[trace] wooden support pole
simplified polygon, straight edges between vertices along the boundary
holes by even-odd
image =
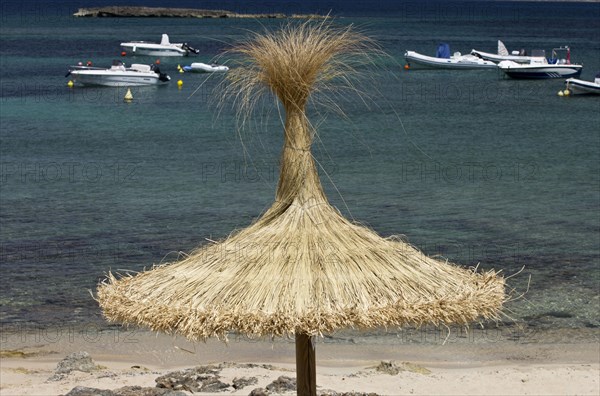
[[[316,373],[315,352],[312,337],[305,334],[296,334],[295,342],[296,346],[296,359],[297,381],[297,396],[316,396]]]

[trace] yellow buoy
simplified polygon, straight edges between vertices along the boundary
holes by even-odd
[[[569,89],[565,89],[564,91],[564,95],[567,96],[569,96],[571,93]]]
[[[183,68],[179,65],[178,64],[177,69],[179,72],[180,73],[184,73],[184,72]]]
[[[75,85],[74,84],[72,80],[69,80],[67,84],[68,87],[71,88]]]
[[[181,88],[183,84],[183,81],[182,80],[178,80],[177,83],[178,87]]]
[[[563,95],[564,97],[564,94],[562,90],[559,90],[557,94],[557,95],[562,97]]]
[[[129,87],[124,98],[125,103],[126,102],[129,102],[133,100],[134,99],[131,91]]]

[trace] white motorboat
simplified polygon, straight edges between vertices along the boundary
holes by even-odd
[[[436,57],[433,57],[421,54],[414,51],[406,51],[405,58],[409,67],[416,66],[432,68],[453,69],[469,69],[492,68],[496,68],[496,64],[490,61],[484,60],[473,55],[463,55],[459,52],[456,52],[450,57],[450,50],[448,45],[443,43],[438,46]]]
[[[509,77],[517,79],[540,79],[557,78],[576,77],[580,75],[583,68],[581,64],[572,64],[570,60],[570,51],[569,47],[562,47],[553,49],[552,54],[552,58],[548,59],[543,56],[537,56],[532,58],[528,64],[519,63],[512,61],[503,61],[498,64],[498,68],[504,72]],[[563,51],[567,53],[565,58],[559,58],[558,53]]]
[[[121,61],[115,60],[110,68],[106,69],[94,67],[80,66],[72,66],[66,76],[71,76],[74,82],[83,85],[110,86],[136,86],[159,85],[170,82],[170,78],[167,74],[161,73],[156,65],[133,64],[126,68]]]
[[[189,66],[183,66],[183,70],[187,72],[209,73],[218,72],[227,72],[230,68],[224,65],[212,64],[207,64],[198,62],[194,62]]]
[[[163,34],[160,43],[140,41],[125,42],[120,44],[121,47],[125,54],[133,55],[152,56],[186,56],[190,53],[198,54],[199,50],[193,48],[186,43],[170,43],[168,34]]]
[[[567,90],[573,93],[588,94],[600,94],[600,72],[595,77],[595,81],[590,81],[582,80],[574,78],[570,78],[565,81],[566,87]]]
[[[506,47],[502,41],[498,40],[498,50],[497,54],[490,53],[473,49],[470,54],[485,60],[496,62],[496,63],[507,60],[512,61],[518,63],[529,63],[535,56],[532,54],[530,57],[523,48],[519,51],[513,51],[509,53]]]

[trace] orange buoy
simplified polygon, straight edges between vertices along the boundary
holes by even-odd
[[[155,64],[158,64],[156,65],[160,64],[160,59],[157,59],[155,62]]]
[[[405,70],[409,70],[410,68],[409,64],[405,64],[404,67]]]
[[[121,56],[126,56],[127,52],[126,54],[126,51],[122,51],[121,54]]]

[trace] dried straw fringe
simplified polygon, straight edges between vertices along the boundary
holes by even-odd
[[[362,37],[349,29],[337,30],[326,24],[306,23],[297,27],[287,27],[281,32],[258,37],[236,50],[250,58],[249,68],[232,74],[242,110],[251,106],[251,93],[266,85],[278,96],[286,109],[285,138],[280,175],[275,204],[253,224],[218,243],[202,247],[183,260],[138,274],[117,279],[112,275],[98,287],[98,300],[108,320],[147,326],[154,330],[182,334],[193,340],[202,340],[213,336],[224,339],[231,330],[254,336],[304,333],[314,335],[346,327],[366,327],[435,324],[466,324],[480,318],[495,320],[505,299],[504,280],[495,272],[478,273],[427,257],[413,247],[401,241],[382,238],[367,228],[350,223],[329,205],[321,187],[313,158],[309,151],[315,132],[304,115],[304,107],[311,92],[321,82],[332,78],[345,79],[351,70],[340,63],[339,54],[359,54],[366,48]]]
[[[339,217],[308,227],[315,233],[293,232],[290,227],[305,228],[307,220],[303,210],[307,210],[317,218],[327,210],[323,205],[302,208],[295,207],[269,227],[257,227],[258,223],[218,244],[205,247],[179,263],[162,266],[133,277],[124,277],[117,281],[113,276],[98,289],[98,297],[108,319],[147,326],[155,330],[182,334],[191,339],[224,338],[231,329],[254,336],[292,334],[299,332],[315,335],[347,327],[365,328],[383,326],[421,325],[425,323],[446,324],[466,324],[480,318],[495,318],[504,298],[504,281],[493,272],[480,274],[429,258],[403,242],[383,239],[368,229],[354,225]],[[286,239],[274,242],[282,233]]]

